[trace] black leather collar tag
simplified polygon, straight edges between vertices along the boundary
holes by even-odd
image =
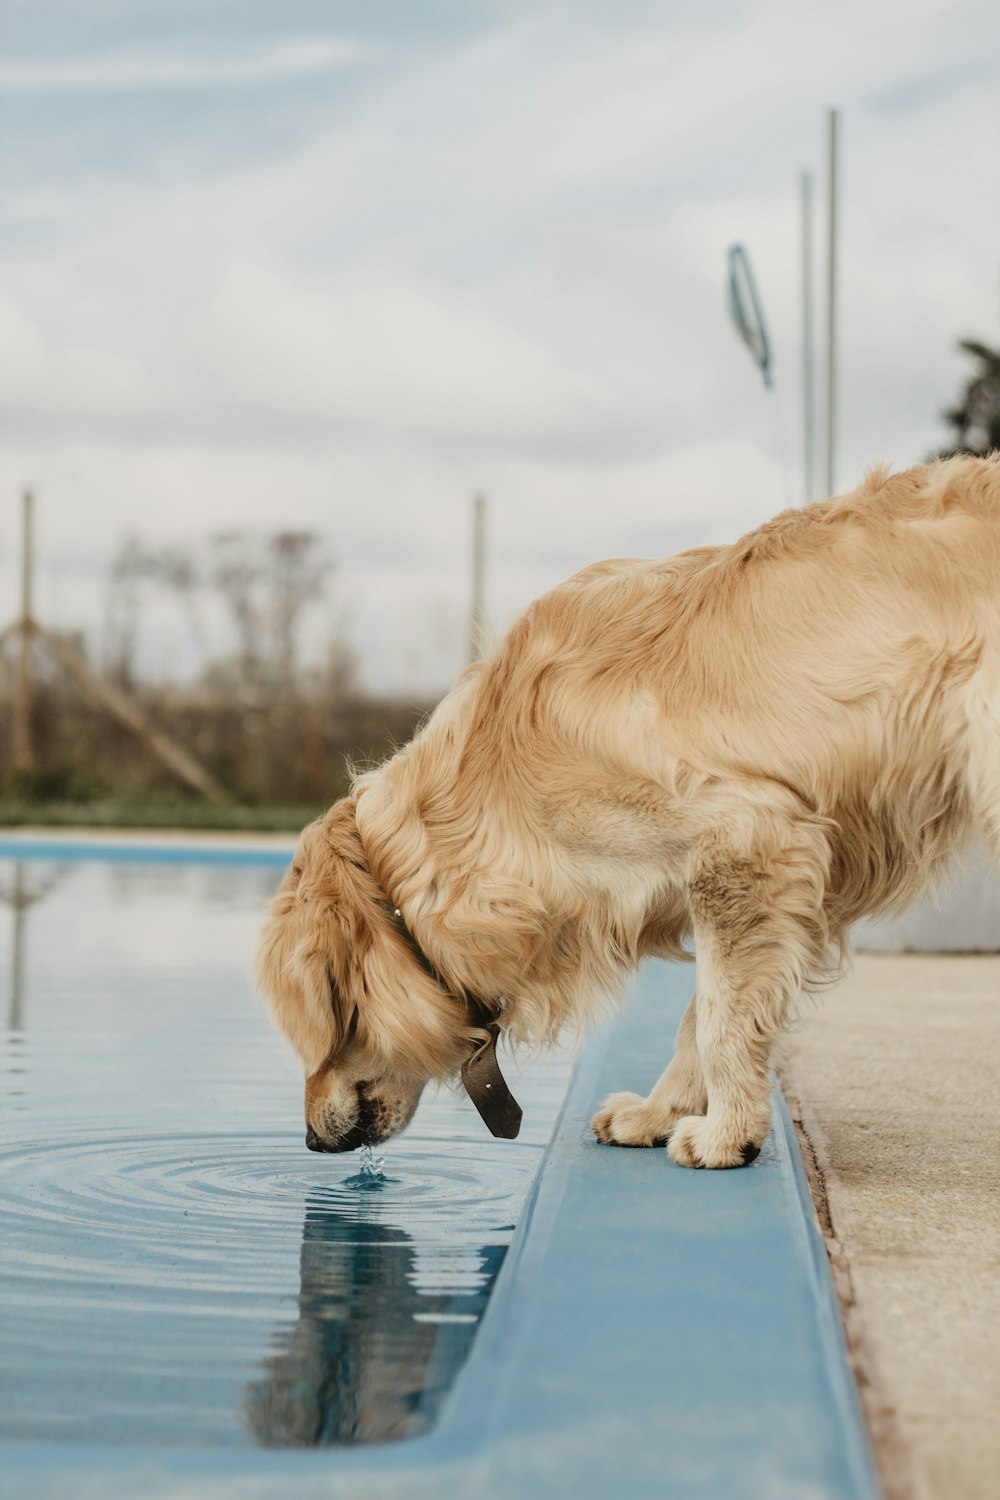
[[[493,1136],[512,1140],[518,1136],[522,1118],[521,1108],[511,1093],[499,1067],[496,1050],[500,1028],[495,1022],[488,1026],[488,1039],[481,1044],[462,1066],[461,1074],[463,1083],[470,1098]]]

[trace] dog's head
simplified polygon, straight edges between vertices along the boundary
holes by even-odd
[[[276,1021],[306,1066],[306,1143],[314,1150],[338,1152],[384,1141],[409,1124],[426,1082],[456,1074],[479,1036],[467,1005],[425,969],[369,869],[355,820],[353,798],[346,798],[303,832],[292,864],[274,898],[261,941],[257,971]]]

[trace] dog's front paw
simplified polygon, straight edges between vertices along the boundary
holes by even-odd
[[[597,1140],[605,1144],[632,1147],[646,1147],[665,1144],[670,1127],[663,1119],[661,1114],[652,1109],[647,1099],[632,1092],[621,1092],[608,1096],[603,1107],[592,1119],[592,1128]]]
[[[679,1120],[670,1135],[667,1152],[675,1162],[685,1167],[723,1169],[748,1165],[760,1154],[760,1144],[740,1138],[745,1132],[735,1134],[725,1128],[725,1123],[714,1120],[709,1116],[689,1116]]]

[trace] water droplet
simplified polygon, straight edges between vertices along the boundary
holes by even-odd
[[[384,1172],[385,1158],[381,1156],[376,1156],[373,1149],[370,1145],[363,1145],[360,1149],[360,1176],[380,1180],[384,1178]]]

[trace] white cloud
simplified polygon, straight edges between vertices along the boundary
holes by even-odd
[[[202,354],[223,392],[241,402],[385,430],[443,437],[488,437],[510,442],[560,436],[598,424],[621,423],[625,413],[606,387],[559,364],[537,343],[445,291],[371,278],[328,286],[302,284],[247,263],[232,267],[198,327]]]
[[[834,7],[801,4],[799,0],[767,0],[752,5],[734,7],[714,25],[687,32],[668,21],[644,36],[625,34],[618,46],[611,42],[601,91],[577,100],[553,141],[545,165],[556,175],[587,180],[616,170],[631,173],[654,158],[703,160],[707,150],[730,153],[736,161],[744,159],[748,131],[759,132],[762,122],[804,106],[811,114],[885,76],[890,55],[892,72],[904,74],[914,59],[927,59],[927,29],[954,17],[954,0],[859,0]]]
[[[0,402],[15,410],[81,417],[126,416],[155,409],[163,399],[148,368],[126,354],[99,347],[74,345],[52,346],[34,323],[9,300],[0,299]]]
[[[106,52],[54,58],[8,57],[0,62],[0,93],[21,94],[113,93],[118,92],[239,88],[289,82],[324,75],[375,60],[378,51],[369,43],[359,38],[320,35],[300,36],[255,44],[230,39],[213,47],[203,39],[152,46],[134,46]]]

